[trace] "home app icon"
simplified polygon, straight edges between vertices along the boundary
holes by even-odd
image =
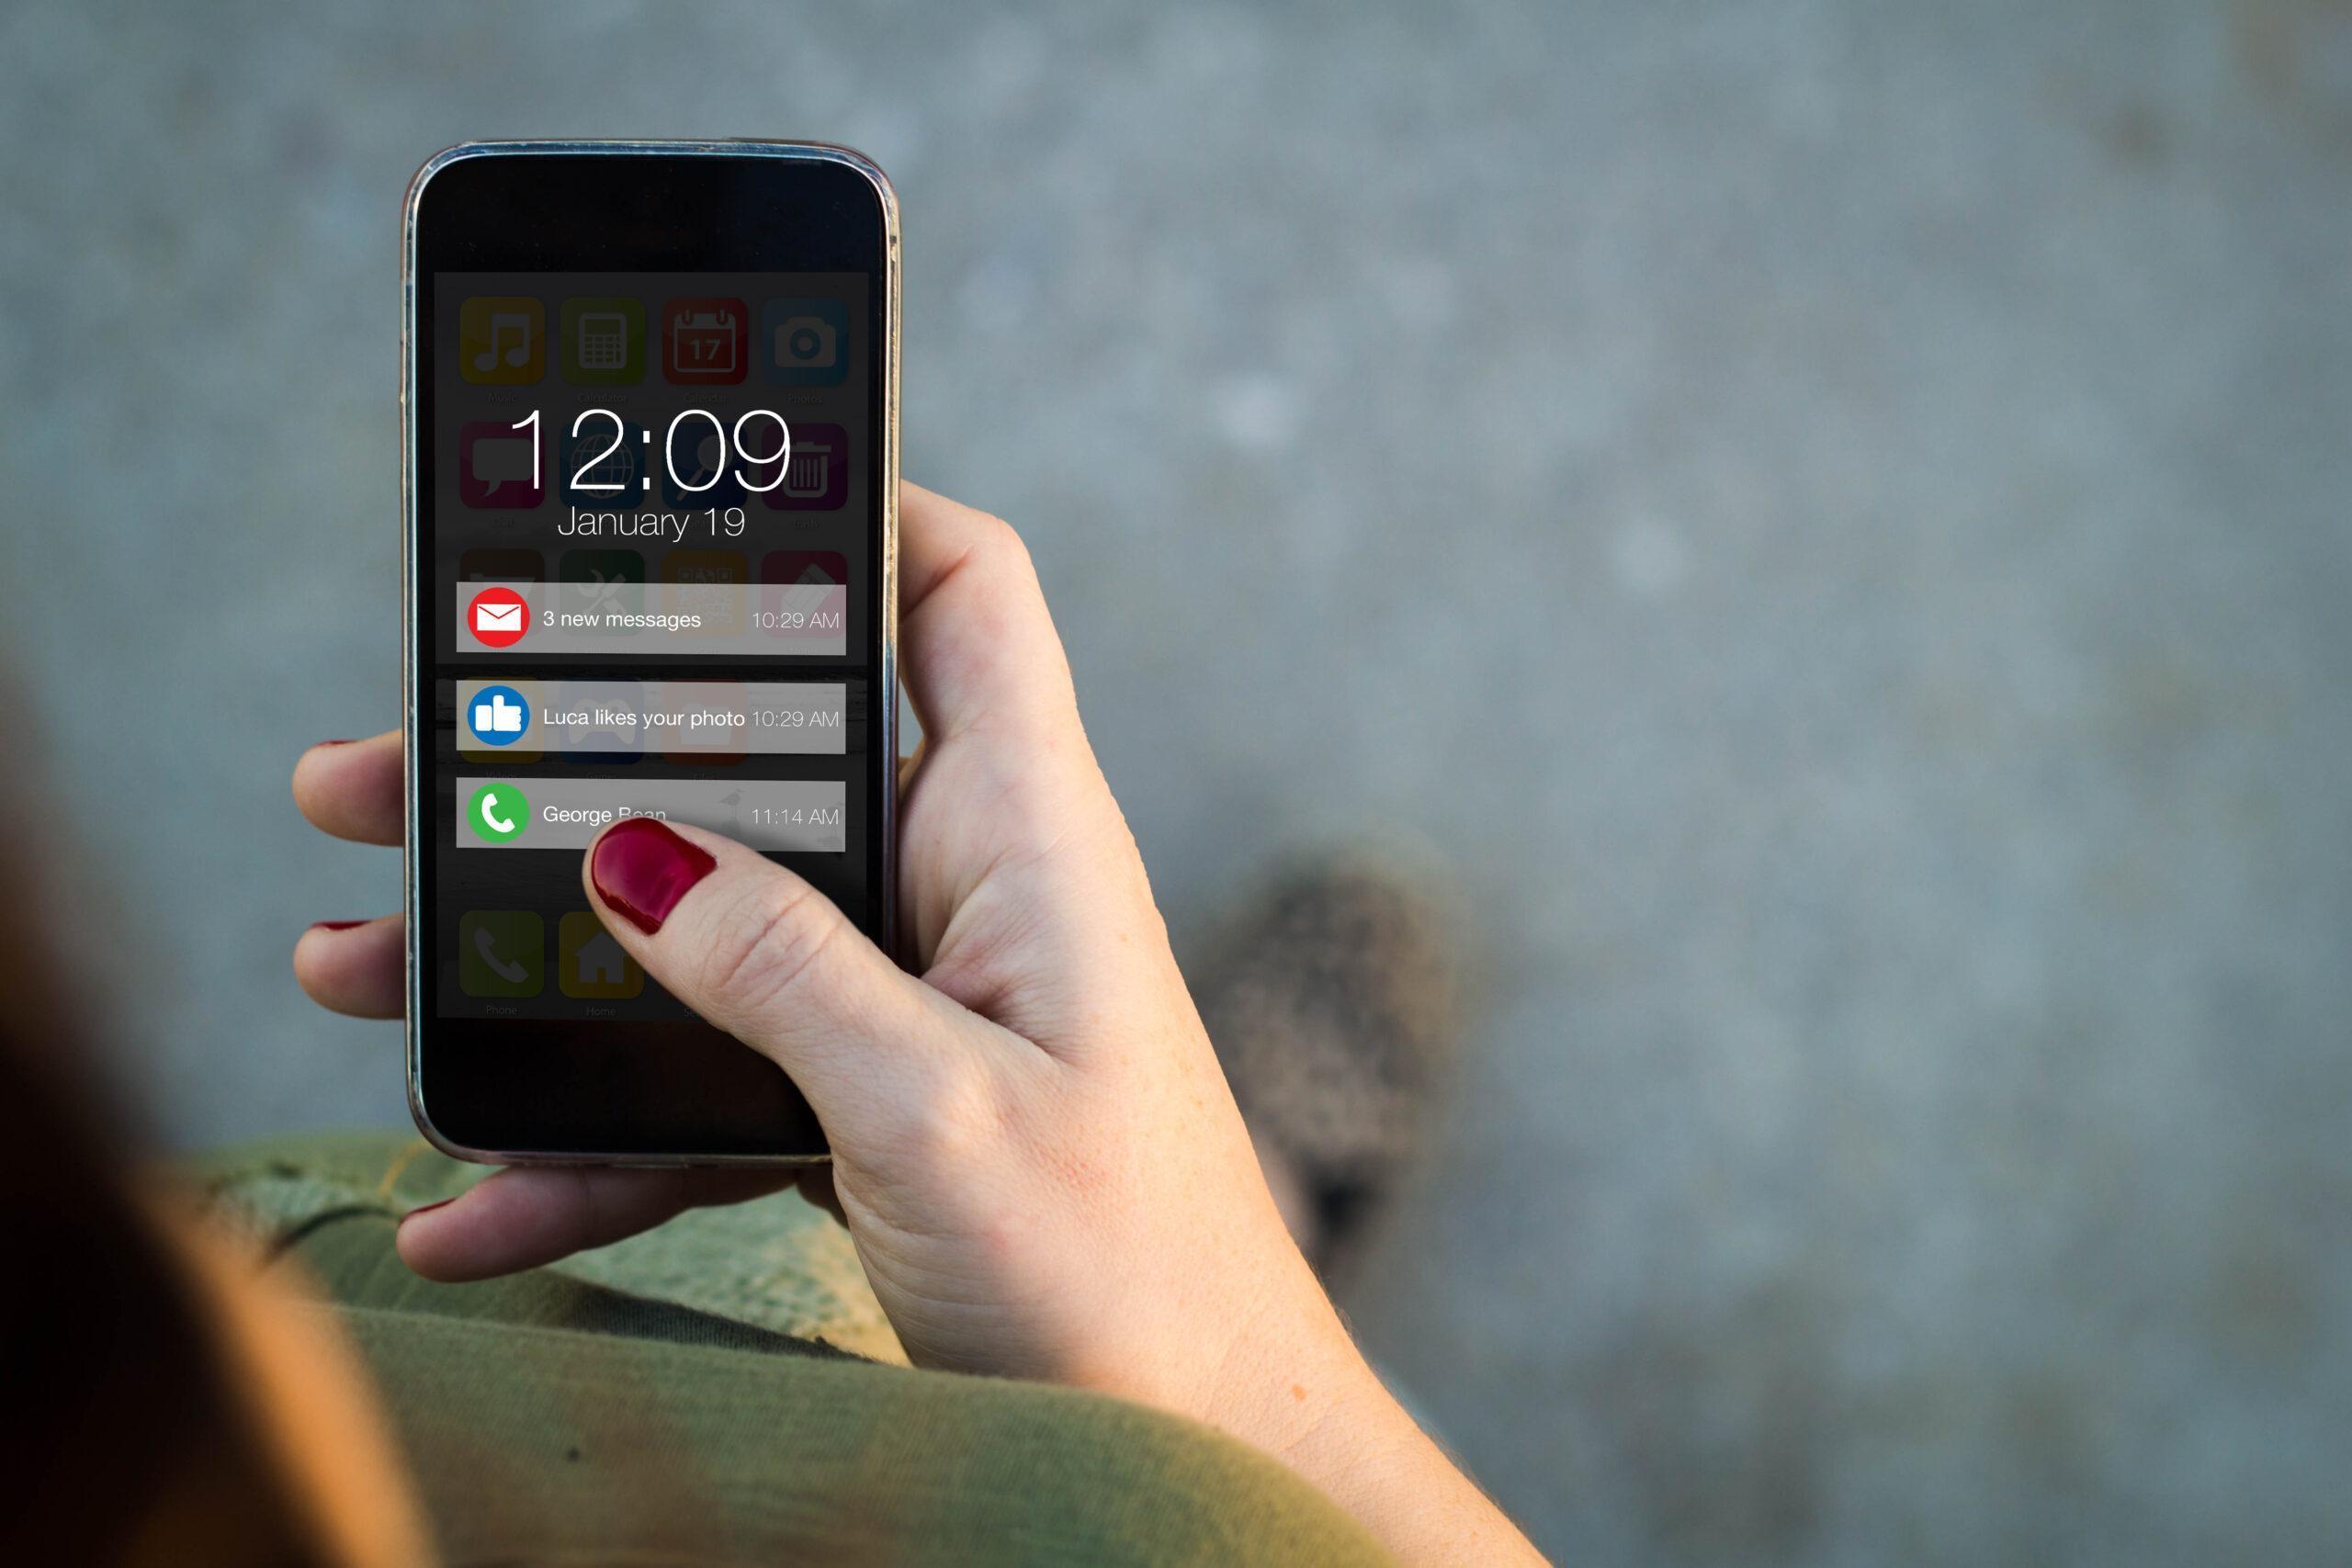
[[[559,985],[563,995],[582,999],[624,999],[639,997],[644,987],[644,972],[592,912],[577,911],[565,914],[559,922]]]

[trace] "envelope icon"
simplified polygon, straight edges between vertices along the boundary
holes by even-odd
[[[522,605],[518,604],[482,604],[474,606],[474,629],[478,632],[494,633],[504,632],[520,632],[522,628]]]

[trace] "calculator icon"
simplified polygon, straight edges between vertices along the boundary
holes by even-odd
[[[641,300],[622,297],[589,297],[566,299],[562,305],[558,331],[562,378],[569,383],[586,385],[635,384],[643,378],[645,365],[645,311]]]
[[[590,312],[582,314],[576,331],[576,345],[579,363],[583,369],[608,370],[619,368],[628,363],[626,317],[616,312]]]

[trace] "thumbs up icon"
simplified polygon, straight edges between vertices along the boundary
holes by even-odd
[[[530,722],[530,709],[525,699],[512,686],[487,686],[476,694],[469,711],[469,725],[477,739],[489,746],[507,746],[521,737]]]

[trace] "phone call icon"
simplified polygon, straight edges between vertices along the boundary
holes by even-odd
[[[522,790],[513,784],[500,782],[486,784],[473,794],[466,809],[466,823],[477,837],[489,843],[506,843],[520,835],[528,821],[530,806]]]
[[[462,378],[470,384],[519,385],[537,382],[545,373],[546,312],[540,299],[525,297],[475,297],[463,301],[459,310],[458,367]]]
[[[543,986],[545,929],[541,916],[533,911],[465,911],[458,923],[458,976],[460,990],[472,997],[523,998],[537,996]]]

